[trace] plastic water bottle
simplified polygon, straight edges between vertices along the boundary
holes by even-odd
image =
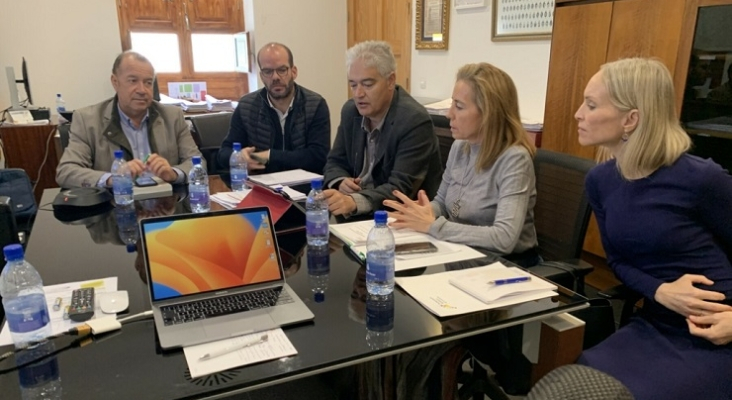
[[[247,162],[241,150],[242,148],[241,143],[235,142],[233,145],[233,151],[229,159],[230,168],[231,190],[235,192],[243,191],[248,188],[247,182],[248,172]]]
[[[393,342],[394,314],[394,296],[392,292],[391,294],[384,296],[378,296],[368,295],[366,301],[366,323],[367,331],[366,340],[370,348],[375,350],[390,346]]]
[[[126,161],[123,157],[123,150],[115,150],[114,154],[115,158],[111,168],[113,187],[114,199],[116,204],[123,205],[131,204],[134,200],[133,195],[133,187],[131,174]]]
[[[327,291],[329,278],[330,268],[329,260],[330,256],[329,250],[327,246],[308,246],[307,251],[308,275],[315,302],[319,303],[325,301],[325,292]]]
[[[24,252],[22,246],[18,244],[6,245],[3,250],[7,263],[0,277],[0,292],[12,340],[18,348],[26,347],[29,343],[41,340],[52,334],[49,322],[49,314],[41,277],[32,265],[24,260]]]
[[[366,279],[367,289],[368,293],[375,295],[386,295],[392,293],[394,288],[395,254],[395,243],[393,234],[387,224],[387,211],[377,211],[375,214],[375,225],[368,234],[367,245],[367,256]]]
[[[206,171],[201,164],[201,160],[200,156],[194,156],[192,159],[193,167],[189,173],[188,179],[189,181],[189,200],[192,212],[197,213],[208,212],[210,208],[209,183]]]
[[[62,96],[59,92],[56,96],[56,108],[60,115],[60,112],[64,112],[66,111],[65,102],[62,97]]]
[[[134,204],[129,204],[127,205],[117,205],[114,210],[119,236],[122,241],[126,246],[127,253],[132,253],[136,251],[136,244],[139,238],[137,223],[137,217]]]
[[[54,400],[63,398],[62,388],[59,373],[59,368],[57,358],[53,356],[41,359],[42,357],[47,356],[55,351],[55,346],[53,341],[47,341],[33,348],[16,354],[16,361],[17,365],[22,365],[40,359],[40,361],[24,366],[18,370],[18,375],[20,386],[22,399],[26,400],[35,399]]]
[[[322,189],[323,180],[319,178],[311,180],[311,190],[308,195],[306,202],[306,233],[308,246],[320,247],[327,248],[329,239],[329,215],[327,202],[325,201]]]

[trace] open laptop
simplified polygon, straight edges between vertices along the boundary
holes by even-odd
[[[193,345],[264,330],[313,319],[314,315],[286,283],[270,212],[267,207],[249,208],[199,214],[186,214],[144,219],[140,223],[143,250],[154,319],[161,347],[165,349]]]

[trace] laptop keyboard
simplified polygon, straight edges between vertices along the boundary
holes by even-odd
[[[291,303],[295,301],[286,290],[279,289],[267,289],[259,291],[250,292],[215,298],[160,307],[165,326],[190,322],[229,314],[242,312]]]

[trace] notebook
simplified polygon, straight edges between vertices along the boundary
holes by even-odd
[[[285,281],[283,267],[271,216],[267,206],[214,212],[176,215],[141,220],[140,225],[143,252],[152,308],[160,345],[164,349],[193,345],[270,329],[313,319],[313,314]]]

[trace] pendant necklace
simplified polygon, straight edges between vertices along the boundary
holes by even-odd
[[[465,169],[465,172],[461,182],[457,199],[454,201],[450,210],[450,215],[454,218],[458,218],[460,210],[462,203],[462,196],[464,195],[466,186],[465,184],[465,179],[470,171],[470,154],[469,154]],[[476,174],[474,173],[470,180],[468,181],[467,185],[470,185]]]

